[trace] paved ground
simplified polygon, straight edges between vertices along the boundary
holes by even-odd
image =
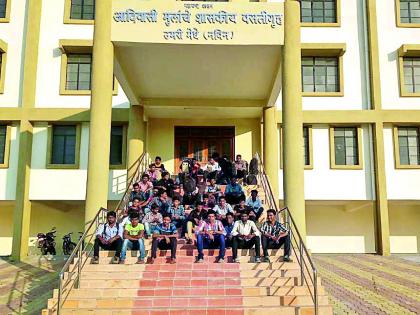
[[[316,265],[321,275],[323,283],[330,296],[330,301],[333,305],[335,314],[391,314],[395,315],[412,314],[420,314],[420,263],[402,259],[398,257],[384,257],[373,255],[314,255]]]
[[[330,295],[330,300],[334,307],[334,314],[358,314],[362,315],[381,314],[401,315],[406,314],[420,314],[420,264],[414,261],[393,257],[386,258],[373,255],[314,255],[315,261],[323,280],[323,284]],[[64,263],[64,259],[60,257],[53,261],[49,261],[33,256],[21,263],[14,263],[0,257],[0,314],[40,314],[41,309],[45,308],[47,300],[52,296],[52,289],[57,287],[57,275],[59,270]]]
[[[46,259],[35,256],[30,256],[26,261],[18,263],[14,263],[4,258],[0,258],[0,315],[13,314],[40,314],[41,310],[45,308],[48,298],[52,297],[52,290],[58,286],[57,278],[59,271],[64,264],[64,259],[61,257],[53,261],[47,261]]]

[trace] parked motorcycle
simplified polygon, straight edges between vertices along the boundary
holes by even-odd
[[[77,245],[76,243],[72,242],[71,237],[71,236],[73,233],[72,232],[67,234],[63,236],[63,242],[62,246],[64,255],[70,255],[73,251]],[[79,241],[81,237],[81,236],[83,233],[84,232],[79,232]]]
[[[55,227],[54,227],[50,230],[51,231],[44,234],[45,233],[38,233],[37,236],[37,246],[40,250],[42,254],[43,255],[47,255],[48,253],[52,255],[56,255],[56,251],[55,246],[56,246],[55,237],[56,237],[55,233],[57,232]]]

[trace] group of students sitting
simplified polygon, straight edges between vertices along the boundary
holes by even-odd
[[[238,182],[238,177],[245,183],[248,170],[246,163],[239,154],[233,164],[225,157],[220,157],[216,152],[209,161],[214,168],[197,166],[197,160],[185,161],[181,164],[179,173],[175,181],[165,169],[160,157],[156,157],[154,164],[150,165],[149,171],[143,174],[140,182],[133,184],[130,201],[121,219],[117,221],[117,214],[112,211],[107,213],[107,222],[99,226],[96,233],[92,263],[99,263],[99,249],[116,250],[112,263],[125,263],[127,249],[139,250],[138,264],[145,263],[145,253],[144,238],[152,238],[152,248],[149,263],[153,263],[157,256],[157,249],[171,251],[170,263],[176,263],[177,238],[185,238],[188,245],[195,240],[198,251],[197,262],[203,262],[205,249],[219,249],[218,263],[224,262],[226,248],[232,247],[233,262],[238,262],[237,253],[239,248],[250,249],[255,247],[255,262],[261,262],[260,248],[262,244],[264,262],[269,262],[268,249],[278,249],[284,245],[284,261],[290,261],[290,237],[288,231],[278,220],[274,209],[267,210],[267,221],[258,229],[256,223],[263,212],[263,207],[257,190],[252,190],[250,198],[246,199],[242,186]],[[219,165],[230,164],[235,171],[230,172]]]

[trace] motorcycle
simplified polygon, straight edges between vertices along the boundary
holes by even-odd
[[[63,242],[62,246],[64,255],[70,255],[73,251],[77,245],[76,243],[72,242],[71,237],[71,236],[73,233],[72,232],[67,234],[63,236]],[[81,237],[82,236],[83,232],[79,232],[79,241]]]
[[[57,232],[55,227],[54,227],[50,230],[51,231],[44,234],[45,233],[38,233],[37,236],[37,246],[40,250],[42,254],[42,255],[46,255],[49,253],[52,255],[56,255],[56,251],[55,246],[56,246],[55,237],[56,237],[55,233]]]

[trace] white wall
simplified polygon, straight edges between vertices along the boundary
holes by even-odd
[[[384,138],[385,160],[388,199],[403,200],[420,200],[420,169],[396,169],[395,166],[394,151],[393,134],[393,130],[391,126],[387,126],[384,130]]]
[[[373,206],[368,206],[356,211],[346,211],[344,206],[322,205],[306,205],[306,212],[307,234],[307,247],[314,253],[371,253],[375,252],[374,213]]]
[[[398,50],[402,44],[419,44],[420,40],[420,28],[400,28],[396,27],[396,23],[395,0],[377,0],[377,9],[379,48],[382,101],[382,105],[384,109],[420,109],[420,97],[400,97],[399,90],[398,57]]]
[[[30,185],[30,200],[84,200],[86,192],[87,166],[88,160],[89,124],[83,122],[81,132],[80,155],[80,165],[79,169],[46,169],[47,157],[47,151],[48,133],[46,124],[36,124],[34,128],[32,155],[32,165]],[[109,191],[108,196],[109,200],[119,200],[125,190],[126,176],[126,170],[110,170],[109,175]]]
[[[5,79],[4,94],[0,94],[0,107],[17,107],[20,103],[20,84],[21,72],[23,67],[22,52],[25,42],[23,37],[24,21],[27,0],[13,0],[11,3],[10,23],[0,23],[0,39],[8,44],[6,69],[5,72],[6,76]]]
[[[86,95],[59,95],[60,81],[61,59],[61,53],[59,49],[59,39],[84,39],[91,40],[93,37],[93,25],[77,25],[63,24],[64,8],[64,0],[44,0],[42,8],[38,72],[37,77],[37,90],[36,107],[77,108],[90,108],[90,96]],[[118,87],[118,95],[113,97],[113,107],[124,108],[128,108],[128,101],[121,87]]]
[[[15,126],[12,126],[11,129],[9,161],[9,168],[0,169],[0,200],[15,200],[16,184],[17,166],[18,162],[19,140],[19,134],[18,132],[19,128]]]
[[[369,135],[367,127],[363,127],[362,148],[363,146],[363,163],[364,165],[362,170],[348,170],[330,169],[329,131],[328,126],[322,125],[315,125],[312,129],[313,153],[313,170],[305,170],[305,199],[310,200],[370,200],[374,199],[374,192],[372,183],[370,145]]]

